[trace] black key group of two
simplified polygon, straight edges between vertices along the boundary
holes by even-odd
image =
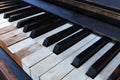
[[[88,70],[86,73],[86,75],[91,76],[89,77],[94,78],[106,67],[107,63],[108,65],[109,63],[120,51],[120,43],[118,42],[116,42],[112,48],[111,48],[101,57],[93,64],[92,65]],[[77,68],[78,68],[88,60],[102,48],[108,43],[112,40],[106,37],[103,37],[95,43],[84,51],[77,56],[75,58],[71,64]]]

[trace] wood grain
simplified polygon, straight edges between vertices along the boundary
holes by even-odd
[[[63,2],[73,5],[82,9],[83,9],[93,12],[104,15],[105,16],[107,16],[114,19],[119,20],[120,20],[120,14],[116,12],[115,12],[102,8],[91,5],[85,3],[74,1],[76,0],[72,0],[66,1],[68,0],[63,0]]]
[[[0,70],[4,75],[7,79],[8,80],[17,80],[16,76],[13,74],[9,67],[5,62],[6,61],[0,60]]]

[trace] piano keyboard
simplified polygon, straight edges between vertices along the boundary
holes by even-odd
[[[0,39],[4,44],[6,46],[5,50],[9,50],[10,54],[14,55],[13,59],[17,62],[28,75],[34,80],[107,80],[120,63],[120,53],[119,55],[120,49],[120,43],[109,38],[101,35],[99,35],[90,30],[89,30],[82,26],[79,26],[51,13],[45,11],[41,9],[39,9],[33,6],[18,0],[19,1],[11,0],[6,0],[4,1],[0,1]]]

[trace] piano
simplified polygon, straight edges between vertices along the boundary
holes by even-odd
[[[0,45],[2,49],[6,52],[5,55],[7,54],[16,63],[17,63],[24,72],[24,74],[29,76],[28,80],[32,79],[33,80],[120,80],[120,35],[120,9],[119,5],[120,1],[116,1],[111,0],[111,3],[113,2],[116,4],[105,3],[103,0],[0,0]]]

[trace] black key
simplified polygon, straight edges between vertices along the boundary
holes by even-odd
[[[41,26],[38,28],[32,31],[32,33],[30,35],[31,38],[34,38],[39,36],[45,33],[58,27],[66,23],[66,21],[64,20],[59,19],[61,20],[57,21],[56,20],[54,21],[49,24],[48,24]]]
[[[27,6],[29,5],[27,3],[23,3],[21,4],[17,5],[19,4],[13,6],[9,6],[1,8],[0,9],[0,13],[4,13],[5,12],[14,10],[20,8]]]
[[[116,43],[115,44],[110,50],[109,50],[99,59],[90,67],[86,74],[92,78],[95,78],[99,73],[100,72],[101,72],[108,63],[117,55],[120,50],[120,43],[118,42]]]
[[[14,0],[0,0],[0,2],[5,2],[12,1]]]
[[[15,21],[29,16],[42,12],[42,10],[36,9],[32,10],[30,10],[26,12],[18,13],[20,14],[11,15],[9,18],[9,22]]]
[[[0,6],[2,4],[6,4],[14,2],[16,0],[9,0],[7,1],[0,1]]]
[[[53,20],[57,18],[56,16],[51,15],[47,15],[45,16],[44,14],[43,18],[39,19],[39,20],[25,25],[23,31],[23,32],[27,32],[33,30],[42,26],[42,25],[51,24],[51,19],[53,19]]]
[[[106,44],[111,40],[105,37],[104,37],[102,38],[95,43],[84,51],[78,55],[76,57],[73,61],[72,64],[74,67],[78,68],[89,59],[98,51],[106,45]]]
[[[75,32],[80,29],[81,29],[81,26],[75,26],[77,25],[73,26],[62,31],[55,34],[51,36],[46,38],[43,43],[43,45],[47,47],[58,41],[62,39]]]
[[[79,32],[75,34],[60,42],[56,44],[53,50],[54,53],[58,55],[59,54],[73,45],[82,39],[90,34],[90,31],[86,29],[86,30],[79,31]]]
[[[0,2],[5,2],[12,1],[16,1],[14,0],[0,0]]]
[[[7,18],[11,16],[12,15],[17,14],[23,12],[30,11],[28,10],[33,9],[33,10],[37,7],[32,7],[30,6],[26,8],[19,9],[12,11],[7,12],[4,14],[4,18]]]
[[[19,22],[18,21],[17,28],[19,28],[26,26],[25,25],[38,21],[47,17],[50,15],[53,15],[49,13],[45,13],[45,14],[40,15],[33,17],[32,17],[28,19],[23,20]]]
[[[118,66],[109,77],[107,80],[120,80],[120,63]]]
[[[4,7],[11,6],[18,4],[23,3],[22,1],[18,1],[16,2],[17,1],[5,4],[1,4],[0,7],[0,8]]]

